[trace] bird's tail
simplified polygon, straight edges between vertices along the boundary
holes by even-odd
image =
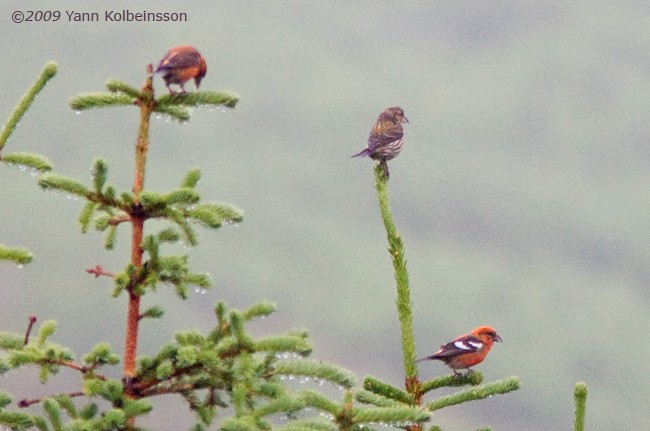
[[[352,157],[365,157],[370,155],[370,150],[367,148],[365,148],[365,149],[358,153],[351,156]]]
[[[431,355],[429,356],[417,359],[414,361],[415,363],[424,361],[429,360],[435,359],[435,355]]]

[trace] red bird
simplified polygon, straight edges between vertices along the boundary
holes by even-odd
[[[467,369],[480,363],[484,360],[491,348],[494,342],[502,342],[501,338],[494,329],[488,326],[480,326],[468,334],[463,335],[448,343],[441,346],[439,350],[432,355],[416,360],[416,362],[427,360],[440,360],[453,370],[455,375],[459,374],[457,369]]]
[[[197,50],[191,46],[178,46],[169,50],[160,62],[160,63],[155,73],[163,73],[162,77],[171,95],[174,93],[170,87],[171,84],[176,84],[180,86],[182,93],[186,93],[184,85],[187,81],[193,78],[197,89],[198,89],[202,78],[206,75],[207,67],[205,60]]]

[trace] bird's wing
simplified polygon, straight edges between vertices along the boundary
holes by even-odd
[[[475,352],[481,349],[485,345],[478,337],[471,335],[465,335],[451,342],[441,346],[440,349],[431,357],[436,359],[452,357],[462,354]]]
[[[385,126],[382,124],[375,125],[368,138],[368,148],[371,152],[378,148],[380,148],[400,139],[403,137],[403,129],[401,125],[390,122]]]
[[[196,51],[191,52],[183,51],[178,51],[166,56],[161,62],[156,71],[167,70],[165,69],[176,68],[182,69],[184,68],[195,67],[199,64],[200,56]]]

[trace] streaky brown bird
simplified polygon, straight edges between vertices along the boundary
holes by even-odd
[[[201,81],[206,74],[207,70],[206,61],[194,47],[186,45],[182,45],[170,49],[164,56],[155,72],[161,73],[166,86],[171,94],[176,94],[169,85],[174,84],[179,86],[182,94],[186,93],[184,86],[186,82],[193,78],[197,91]]]
[[[389,173],[387,161],[396,157],[401,151],[404,143],[403,130],[403,123],[409,122],[404,113],[403,109],[397,106],[386,108],[378,117],[370,132],[366,148],[351,157],[364,157],[369,156],[371,159],[380,161],[380,166],[385,177],[389,178]]]

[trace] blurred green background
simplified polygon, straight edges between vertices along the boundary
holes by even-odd
[[[481,2],[293,1],[99,2],[66,0],[57,2],[4,1],[0,9],[1,70],[0,119],[4,121],[48,60],[57,61],[60,70],[22,121],[4,151],[36,151],[50,157],[58,173],[89,181],[93,159],[104,156],[110,164],[110,183],[130,190],[138,114],[134,107],[74,113],[66,104],[72,94],[102,90],[108,78],[118,78],[138,87],[144,82],[146,64],[156,62],[175,44],[193,44],[206,57],[209,69],[201,88],[233,90],[242,96],[236,110],[195,109],[188,125],[160,119],[153,122],[146,186],[160,192],[176,186],[189,168],[203,169],[199,190],[205,199],[230,202],[246,210],[243,224],[202,233],[199,249],[170,251],[190,254],[192,269],[211,273],[215,289],[180,303],[164,285],[144,305],[162,304],[168,312],[161,321],[143,323],[141,353],[151,353],[181,328],[209,329],[213,322],[212,306],[219,298],[238,308],[265,299],[278,303],[278,314],[251,327],[257,335],[275,333],[290,327],[307,327],[315,344],[314,357],[346,366],[360,378],[371,373],[401,386],[403,379],[393,276],[374,191],[371,161],[349,158],[364,147],[371,126],[385,106],[402,105],[409,119],[404,152],[391,163],[390,202],[407,251],[419,355],[429,354],[442,343],[481,324],[493,325],[504,339],[479,368],[489,381],[516,374],[523,382],[519,392],[437,412],[433,421],[447,429],[474,429],[485,425],[501,431],[570,429],[573,420],[572,387],[579,379],[588,383],[587,429],[649,429],[648,386],[650,382],[650,345],[644,338],[650,328],[650,151],[650,7],[643,1],[598,2],[520,1]],[[35,179],[17,169],[0,165],[0,242],[33,250],[36,260],[23,268],[0,263],[0,330],[23,332],[30,314],[60,322],[55,341],[71,346],[80,357],[100,338],[122,350],[126,298],[110,300],[111,280],[89,276],[84,270],[97,264],[119,271],[128,259],[128,234],[124,228],[114,251],[104,251],[100,234],[80,235],[76,221],[82,202],[38,190]],[[11,23],[12,10],[48,9],[98,12],[126,9],[132,10],[187,12],[187,23]],[[0,380],[17,398],[36,397],[75,386],[79,377],[66,371],[41,388],[31,370]],[[140,424],[160,430],[188,429],[192,417],[170,397],[159,397],[157,420],[152,416]],[[420,365],[423,379],[449,372],[439,362]],[[165,92],[161,78],[156,77],[156,90]]]

